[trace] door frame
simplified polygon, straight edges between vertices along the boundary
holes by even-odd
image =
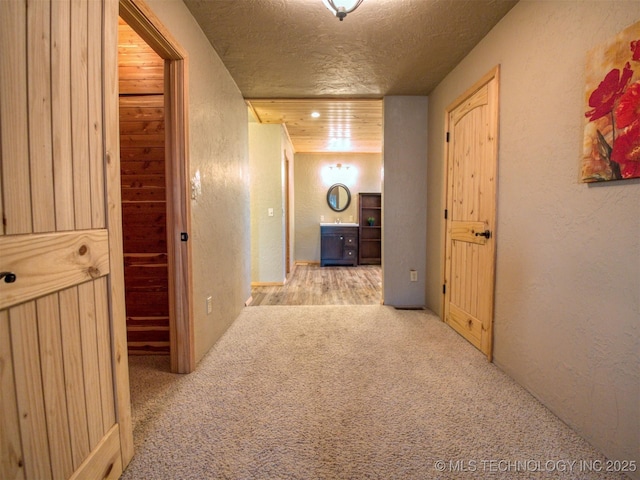
[[[499,128],[499,117],[500,65],[496,65],[476,82],[453,101],[445,110],[445,130],[446,134],[444,148],[444,157],[445,165],[443,177],[443,196],[444,214],[442,218],[443,226],[442,232],[443,244],[443,257],[441,275],[443,288],[442,303],[442,320],[446,322],[447,302],[449,296],[446,292],[447,282],[447,269],[449,265],[447,257],[451,252],[447,243],[448,233],[448,225],[451,220],[447,213],[450,192],[449,188],[450,154],[449,132],[451,131],[450,114],[479,90],[494,79],[496,83],[496,112],[495,125],[495,135],[492,153],[495,168],[494,175],[494,180],[497,187],[498,160]],[[488,327],[488,334],[489,344],[482,350],[490,363],[493,357],[493,331],[495,288],[495,266],[497,258],[497,248],[494,246],[494,253],[491,276],[493,283],[491,297],[488,301],[491,307],[490,321]],[[497,188],[494,192],[495,196],[492,216],[494,221],[492,229],[492,241],[495,242],[497,211]]]
[[[188,240],[188,235],[191,230],[188,140],[188,79],[187,75],[188,59],[187,54],[146,4],[143,0],[119,0],[119,14],[129,25],[165,62],[165,153],[167,188],[167,236],[170,324],[170,344],[171,372],[176,373],[191,373],[195,368],[195,357],[191,267],[192,263],[191,244]]]
[[[285,251],[285,280],[286,282],[291,271],[290,232],[290,163],[286,150],[284,152],[284,163],[285,165],[284,170],[285,198]]]

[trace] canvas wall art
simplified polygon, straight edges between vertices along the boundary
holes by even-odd
[[[593,49],[587,56],[585,104],[584,114],[585,118],[584,147],[580,176],[581,182],[592,182],[640,178],[640,21],[621,32],[608,42]]]

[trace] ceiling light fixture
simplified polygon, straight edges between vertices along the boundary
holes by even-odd
[[[318,118],[320,117],[320,113],[316,111],[314,111],[311,113],[311,117],[314,118]]]
[[[323,0],[323,2],[328,9],[342,22],[347,15],[347,14],[351,13],[357,9],[364,0]]]
[[[340,170],[343,168],[343,164],[339,163],[335,164],[337,165],[330,165],[329,167],[332,171],[335,167],[335,169]],[[345,169],[349,171],[350,167],[349,165],[344,165]]]

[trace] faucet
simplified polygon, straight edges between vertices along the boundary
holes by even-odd
[[[336,221],[335,222],[336,224],[340,224],[341,223],[341,219],[338,217],[336,217]]]

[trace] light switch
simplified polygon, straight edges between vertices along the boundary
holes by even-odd
[[[273,208],[269,208],[268,211],[268,216],[273,217],[274,215],[274,210]]]

